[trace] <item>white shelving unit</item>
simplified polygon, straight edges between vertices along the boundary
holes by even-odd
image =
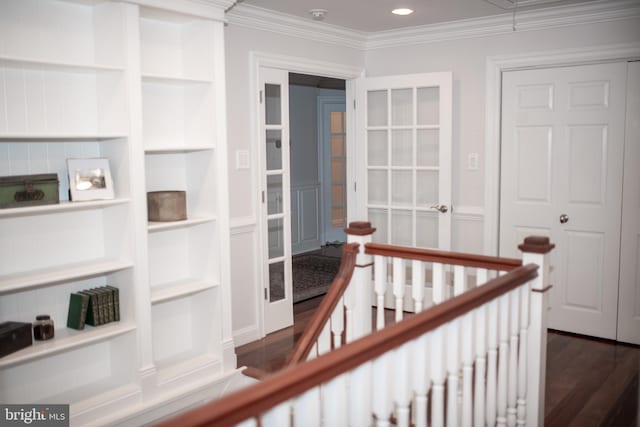
[[[180,408],[162,402],[179,398],[184,408],[221,395],[237,371],[230,322],[228,193],[224,89],[223,19],[228,0],[177,0],[152,6],[145,0],[3,0],[0,4],[0,176],[58,173],[60,204],[0,210],[0,321],[32,322],[37,314],[50,314],[56,324],[56,337],[0,358],[0,400],[4,403],[70,403],[72,425],[124,423],[145,424]],[[70,292],[106,285],[119,287],[121,321],[77,331],[65,328]],[[114,183],[115,199],[78,202],[68,200],[67,158],[108,157]],[[171,222],[148,222],[146,216],[146,191],[186,190],[188,220]]]

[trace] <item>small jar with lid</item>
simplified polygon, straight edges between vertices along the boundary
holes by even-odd
[[[49,315],[37,315],[36,318],[36,322],[33,323],[33,334],[35,340],[48,340],[54,338],[54,323]]]

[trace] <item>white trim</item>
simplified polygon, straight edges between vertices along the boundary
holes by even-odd
[[[235,0],[124,0],[127,2],[137,4],[144,7],[148,7],[152,9],[161,9],[185,15],[191,15],[210,19],[225,22],[225,11],[235,3]],[[176,19],[175,15],[172,19]]]
[[[324,152],[323,146],[324,138],[324,106],[328,104],[341,104],[345,106],[345,117],[346,115],[346,90],[345,96],[327,95],[317,97],[317,143],[319,190],[319,222],[320,226],[319,233],[319,239],[321,243],[326,241],[327,222],[325,216],[325,205],[324,180],[332,177],[325,177]],[[348,186],[348,179],[345,175],[345,191]],[[344,154],[346,158],[346,151]]]
[[[300,38],[362,50],[365,46],[367,34],[342,27],[313,21],[296,16],[282,13],[246,4],[237,4],[227,15],[231,25],[270,32],[287,36]]]
[[[233,338],[236,346],[241,346],[248,343],[261,339],[264,335],[260,333],[258,325],[251,325],[244,328],[234,331]]]
[[[257,220],[255,216],[247,216],[243,217],[231,218],[230,223],[231,235],[238,235],[251,233],[255,232],[257,224]]]
[[[486,91],[485,158],[485,195],[484,250],[487,255],[498,255],[499,223],[500,142],[501,96],[501,76],[503,71],[529,67],[549,67],[584,64],[609,61],[636,59],[640,57],[640,43],[628,43],[577,49],[554,50],[522,54],[488,57],[486,61]]]
[[[325,23],[319,23],[296,16],[273,11],[245,4],[237,4],[227,15],[230,25],[260,30],[365,51],[375,49],[419,44],[513,33],[513,13],[505,13],[498,15],[404,28],[395,30],[372,32],[363,32]],[[548,7],[532,11],[519,11],[516,17],[516,31],[543,30],[573,25],[586,24],[636,18],[640,16],[640,5],[637,0],[602,0],[586,3]]]
[[[513,13],[508,13],[489,17],[461,20],[423,26],[371,33],[367,36],[366,50],[462,39],[513,33]],[[516,32],[550,29],[579,24],[589,24],[636,17],[640,16],[640,5],[637,1],[629,0],[622,0],[551,7],[527,12],[518,12],[516,19]]]

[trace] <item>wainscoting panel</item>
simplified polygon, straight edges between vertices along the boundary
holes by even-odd
[[[320,212],[319,199],[320,183],[313,183],[305,185],[292,185],[291,190],[291,195],[292,253],[296,254],[312,250],[319,249],[321,245],[320,238]]]

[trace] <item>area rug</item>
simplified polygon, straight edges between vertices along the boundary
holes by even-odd
[[[292,259],[293,275],[293,303],[300,302],[326,293],[333,281],[339,269],[341,259],[334,256],[326,256],[319,253],[307,253],[294,256]],[[276,301],[283,298],[283,286],[282,263],[270,265],[271,289],[271,300]]]

